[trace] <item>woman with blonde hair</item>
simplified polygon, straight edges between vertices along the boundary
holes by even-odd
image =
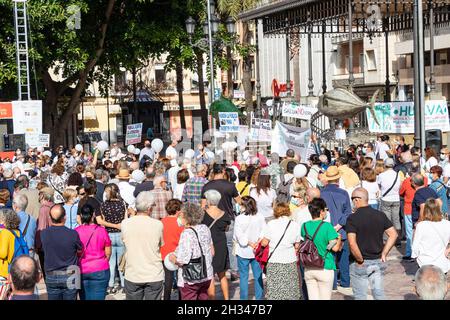
[[[65,210],[66,214],[66,219],[65,226],[70,229],[74,229],[79,226],[78,221],[77,223],[78,201],[78,193],[76,189],[70,188],[65,188],[67,189],[63,192],[63,196],[65,200],[65,202],[63,206]]]
[[[377,176],[383,172],[385,171],[384,165],[384,161],[381,159],[377,159],[379,160],[376,160],[375,168],[375,172]]]
[[[425,202],[423,220],[418,222],[413,238],[412,249],[412,258],[415,258],[420,268],[424,265],[433,265],[439,267],[446,274],[450,269],[450,261],[448,257],[450,253],[450,249],[447,249],[450,241],[450,221],[444,219],[443,220],[439,201],[431,198]]]

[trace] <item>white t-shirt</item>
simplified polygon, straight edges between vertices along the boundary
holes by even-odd
[[[381,195],[379,186],[377,182],[373,182],[363,181],[361,183],[362,188],[366,189],[368,193],[369,197],[369,204],[376,204],[378,203],[378,199]]]
[[[176,159],[178,155],[178,153],[174,147],[170,145],[169,145],[166,150],[166,157],[170,159]]]
[[[295,251],[294,244],[300,242],[300,226],[294,221],[292,221],[284,215],[283,217],[269,221],[264,231],[264,237],[269,240],[269,254],[271,254],[281,238],[285,230],[286,230],[286,232],[282,240],[277,248],[272,255],[269,263],[282,263],[286,264],[296,262],[297,260],[297,256]],[[289,220],[291,223],[287,231],[286,228]]]
[[[450,260],[445,255],[445,251],[450,240],[450,221],[446,220],[441,220],[440,222],[422,221],[417,224],[412,245],[412,257],[417,258],[417,262],[421,268],[421,266],[430,264],[439,267],[446,274],[450,269]]]
[[[180,184],[177,183],[174,190],[173,194],[173,198],[181,201],[184,188],[185,184],[186,183]]]
[[[257,243],[262,237],[262,232],[266,226],[265,219],[259,212],[255,215],[248,215],[242,214],[236,217],[235,222],[233,239],[237,242],[236,247],[236,255],[242,258],[251,259],[255,258],[253,249],[248,246],[248,242]]]
[[[381,193],[380,197],[387,191],[391,188],[396,178],[397,174],[393,169],[388,169],[380,174],[377,178],[377,182],[380,187],[380,193]],[[401,180],[399,175],[397,179],[394,186],[382,199],[383,201],[392,202],[396,202],[400,201],[399,193],[401,185]]]
[[[436,165],[438,165],[438,162],[436,158],[434,157],[430,157],[425,163],[425,168],[427,172],[430,172],[430,168]]]
[[[135,199],[134,195],[135,187],[130,184],[129,182],[125,181],[120,181],[118,185],[121,197],[129,206],[134,207],[135,203]]]
[[[378,152],[379,152],[380,159],[384,160],[383,161],[387,159],[388,157],[387,151],[391,150],[390,149],[390,147],[385,143],[383,142],[379,144],[379,148]]]
[[[258,213],[262,215],[265,218],[272,217],[273,215],[273,204],[276,198],[276,191],[273,189],[268,189],[267,193],[262,190],[261,189],[259,196],[256,189],[257,188],[252,188],[250,191],[249,195],[253,198],[255,199],[257,205]]]
[[[296,222],[299,225],[300,229],[300,231],[302,227],[305,222],[312,220],[312,218],[307,205],[303,207],[300,207],[293,211],[292,216],[291,215],[292,220]],[[302,236],[300,240],[304,240]]]

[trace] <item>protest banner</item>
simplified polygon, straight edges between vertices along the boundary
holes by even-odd
[[[272,121],[268,119],[252,118],[251,122],[251,126],[249,134],[249,140],[255,142],[253,141],[264,142],[271,142],[272,138],[271,139],[272,129]]]
[[[42,100],[23,100],[21,101],[12,101],[13,130],[14,134],[42,134]]]
[[[223,133],[238,133],[239,131],[239,120],[238,113],[236,112],[219,112],[219,124],[220,126],[219,131]]]
[[[50,134],[26,134],[25,137],[26,144],[31,148],[41,147],[48,148],[50,147]]]
[[[138,124],[133,124],[127,125],[126,137],[125,141],[125,145],[135,144],[141,142],[142,128],[143,124],[141,123],[136,123]]]
[[[271,149],[271,153],[275,152],[279,154],[280,157],[285,157],[287,149],[293,149],[296,153],[300,155],[302,160],[305,160],[309,149],[311,144],[311,128],[301,128],[288,125],[282,123],[277,121],[274,129],[272,134]]]
[[[375,114],[380,125],[376,123],[370,110],[368,108],[366,111],[368,121],[369,131],[375,133],[394,133],[407,134],[414,133],[414,102],[393,102],[389,103],[377,103],[374,107]],[[439,129],[444,132],[450,131],[450,127],[447,103],[445,100],[432,100],[428,101],[425,101],[425,130],[432,129]]]
[[[282,106],[282,116],[285,117],[290,117],[305,120],[310,120],[312,115],[318,111],[317,107],[310,104],[301,104],[297,103],[293,102],[295,103],[284,103]]]

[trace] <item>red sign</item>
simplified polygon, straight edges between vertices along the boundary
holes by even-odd
[[[8,102],[0,102],[0,119],[12,119],[12,103]]]
[[[277,79],[273,79],[272,82],[272,88],[271,86],[272,92],[274,97],[278,97],[280,96],[280,92],[287,92],[287,87],[286,83],[278,83]],[[292,80],[290,82],[290,91],[292,94],[294,84]]]

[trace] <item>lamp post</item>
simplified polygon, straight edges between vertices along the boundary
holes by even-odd
[[[203,27],[204,38],[200,39],[194,43],[192,43],[192,37],[194,34],[196,25],[196,21],[190,16],[185,22],[187,31],[191,45],[204,51],[209,51],[210,74],[209,85],[209,90],[208,94],[209,98],[209,106],[214,102],[214,63],[213,46],[214,44],[225,45],[234,45],[234,40],[230,42],[225,42],[219,43],[217,39],[212,37],[218,32],[220,21],[215,14],[215,9],[214,0],[207,0],[207,21],[204,22]],[[225,24],[227,31],[230,35],[235,35],[236,31],[235,22],[230,16],[225,22]],[[209,107],[208,109],[208,117],[209,115]]]

